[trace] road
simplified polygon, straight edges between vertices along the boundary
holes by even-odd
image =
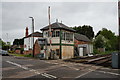
[[[65,62],[61,60],[42,60],[30,58],[21,57],[9,56],[3,56],[2,59],[2,80],[10,80],[8,79],[15,80],[35,80],[33,79],[42,80],[47,80],[52,79],[67,80],[65,79],[72,80],[79,80],[83,78],[111,78],[118,79],[119,76],[120,78],[120,74],[119,72],[120,70],[116,69],[112,69],[99,66],[90,65],[86,64],[74,63],[69,62]]]

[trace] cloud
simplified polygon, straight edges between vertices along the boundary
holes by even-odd
[[[83,25],[85,24],[90,25],[92,26],[95,32],[96,33],[103,28],[107,28],[118,34],[118,23],[117,19],[118,15],[117,8],[117,3],[115,2],[31,2],[3,2],[2,5],[2,25],[3,37],[7,32],[9,35],[9,40],[9,41],[13,41],[16,38],[20,38],[24,37],[25,32],[24,31],[26,26],[30,27],[29,28],[29,33],[31,33],[31,20],[29,17],[29,16],[33,16],[35,20],[35,29],[36,31],[40,31],[41,28],[47,26],[48,24],[48,6],[51,6],[51,23],[55,22],[56,18],[57,20],[58,18],[60,23],[62,19],[62,22],[66,25],[71,27]],[[11,35],[13,35],[14,33],[14,38],[10,36]],[[6,42],[6,37],[4,37],[3,38]]]

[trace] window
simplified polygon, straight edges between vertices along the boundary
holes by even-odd
[[[66,33],[66,40],[69,40],[69,35],[70,37],[69,33]]]
[[[60,32],[58,31],[56,31],[56,37],[59,37],[60,36]]]
[[[73,33],[70,33],[70,41],[73,41]]]
[[[73,41],[73,33],[63,32],[62,35],[62,40],[66,40]]]
[[[48,32],[46,32],[48,31],[44,32],[44,36],[47,37],[48,37]]]
[[[52,37],[55,37],[55,31],[52,31]]]
[[[62,32],[62,40],[65,40],[65,32]]]

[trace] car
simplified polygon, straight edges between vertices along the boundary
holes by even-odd
[[[8,56],[9,55],[7,51],[3,50],[0,50],[0,55],[4,56]]]

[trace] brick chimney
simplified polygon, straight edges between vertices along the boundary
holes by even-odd
[[[28,27],[26,27],[26,30],[25,37],[29,36],[28,35]]]

